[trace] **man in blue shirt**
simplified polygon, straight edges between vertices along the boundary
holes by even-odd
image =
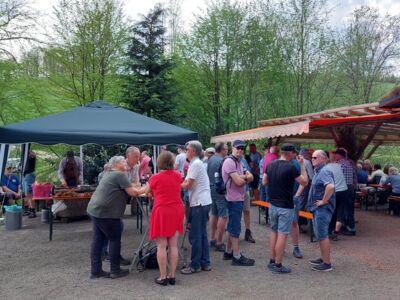
[[[6,165],[6,168],[0,184],[4,192],[13,194],[13,198],[20,198],[19,187],[19,179],[16,175],[12,174],[12,166],[10,165]]]
[[[333,173],[325,167],[328,160],[326,153],[322,150],[316,150],[312,156],[312,163],[315,168],[315,175],[314,175],[309,193],[308,204],[308,209],[313,212],[313,227],[315,236],[319,243],[321,254],[321,258],[310,261],[313,270],[324,271],[331,271],[332,269],[330,258],[330,243],[328,234],[329,232],[329,226],[335,207],[335,198],[334,189],[335,189]]]

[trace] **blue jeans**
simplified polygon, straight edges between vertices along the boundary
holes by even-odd
[[[33,173],[29,173],[24,176],[22,184],[23,188],[23,192],[26,194],[31,194],[32,192],[32,184],[35,182],[36,178],[35,172],[31,172]]]
[[[93,226],[93,235],[91,247],[91,273],[96,274],[100,273],[102,269],[102,264],[101,255],[103,244],[105,239],[109,240],[110,268],[111,273],[118,272],[120,269],[120,255],[121,245],[122,223],[120,219],[98,218],[90,216],[92,220]]]
[[[344,217],[345,225],[350,229],[355,229],[354,209],[354,202],[355,196],[354,189],[353,185],[348,185],[348,187],[346,201],[344,212]]]
[[[317,241],[320,241],[324,240],[328,238],[329,230],[329,225],[331,221],[332,215],[332,213],[328,208],[324,207],[318,207],[313,213],[313,228],[315,237]]]
[[[241,221],[244,203],[244,201],[228,201],[229,220],[228,221],[227,227],[227,231],[229,235],[235,238],[239,238],[241,231]]]
[[[208,215],[211,207],[211,203],[210,205],[202,206],[191,207],[190,210],[191,228],[190,226],[189,240],[192,246],[190,267],[193,269],[198,269],[201,267],[205,267],[210,266],[209,247],[208,243],[207,230]]]

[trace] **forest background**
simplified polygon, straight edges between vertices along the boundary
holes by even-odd
[[[318,0],[296,0],[210,1],[189,27],[183,27],[181,11],[182,0],[172,0],[158,5],[137,20],[131,20],[124,14],[124,3],[119,0],[58,0],[52,9],[51,24],[43,24],[42,15],[28,0],[0,0],[0,124],[4,125],[56,113],[100,99],[152,117],[196,131],[204,145],[208,145],[212,136],[255,127],[259,120],[303,114],[341,106],[375,102],[400,82],[400,14],[381,15],[374,7],[362,6],[348,12],[348,17],[340,24],[331,24],[332,1]],[[48,169],[54,169],[59,159],[65,152],[65,146],[37,147],[47,159]]]

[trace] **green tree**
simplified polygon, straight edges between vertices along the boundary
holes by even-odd
[[[118,82],[116,74],[121,62],[122,51],[126,38],[126,26],[122,10],[122,5],[119,0],[59,0],[54,10],[56,22],[54,26],[55,34],[55,42],[46,52],[44,59],[49,78],[53,84],[55,92],[61,97],[74,100],[76,104],[81,105],[97,99],[113,99],[115,86]]]
[[[354,11],[350,20],[344,29],[338,32],[336,39],[334,51],[334,55],[336,59],[336,71],[338,76],[338,80],[345,91],[349,92],[353,104],[362,103],[367,103],[373,101],[387,90],[387,86],[380,84],[385,77],[395,70],[395,66],[400,56],[400,15],[392,16],[391,15],[381,16],[377,10],[370,7],[364,6]],[[384,89],[380,89],[383,85]]]
[[[165,50],[166,46],[165,37],[166,29],[163,23],[163,18],[165,11],[160,5],[156,5],[154,9],[133,26],[131,32],[131,39],[128,48],[127,54],[128,58],[125,78],[124,95],[123,100],[130,109],[164,121],[170,122],[174,122],[174,106],[173,97],[175,93],[174,82],[171,76],[171,72],[174,67],[173,61],[165,55]]]

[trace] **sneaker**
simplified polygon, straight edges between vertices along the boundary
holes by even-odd
[[[245,236],[245,241],[252,243],[256,243],[255,242],[254,238],[253,238],[250,230],[248,229],[246,229]]]
[[[284,274],[291,273],[291,269],[288,267],[286,267],[282,265],[279,268],[275,263],[271,269],[273,273],[280,273]]]
[[[332,266],[331,265],[331,264],[322,263],[318,265],[314,265],[312,268],[312,270],[328,272],[333,270]]]
[[[239,266],[253,266],[255,262],[255,260],[254,259],[246,258],[245,256],[241,255],[239,259],[238,259],[233,256],[232,259],[232,265]]]
[[[294,257],[299,259],[303,258],[303,256],[301,252],[299,247],[294,247],[293,250],[293,255]]]
[[[120,269],[119,271],[113,272],[110,273],[110,278],[114,279],[126,276],[129,274],[129,270],[127,269]]]
[[[209,243],[209,247],[215,247],[216,245],[216,240],[210,240]]]
[[[225,244],[221,243],[223,244],[217,245],[216,243],[215,248],[215,250],[219,252],[225,252],[226,248]]]
[[[268,263],[267,266],[268,269],[272,271],[275,265],[275,263]]]
[[[343,230],[342,233],[343,235],[350,236],[354,236],[356,235],[356,231],[352,230]]]
[[[224,252],[223,256],[223,260],[232,260],[233,256],[233,252],[230,253]]]
[[[309,263],[314,266],[319,265],[323,263],[323,260],[321,258],[317,258],[319,259],[311,260],[310,259]]]
[[[187,267],[182,269],[179,271],[183,274],[187,275],[197,273],[201,271],[201,268],[195,269],[191,267]]]
[[[122,257],[121,255],[120,257],[120,265],[125,266],[129,266],[131,265],[131,261]]]
[[[110,273],[108,272],[106,272],[102,270],[98,273],[93,273],[90,275],[90,279],[104,278],[110,278]]]
[[[205,266],[202,266],[201,269],[203,271],[211,271],[212,269],[213,268],[209,265]]]
[[[338,235],[335,233],[331,233],[333,234],[329,235],[329,239],[333,241],[339,241]]]
[[[26,210],[23,212],[23,216],[29,216],[31,212],[32,211]]]

